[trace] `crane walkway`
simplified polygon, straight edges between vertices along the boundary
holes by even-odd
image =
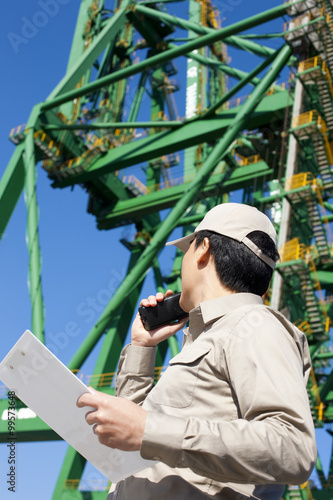
[[[286,191],[288,191],[288,197],[293,203],[295,205],[299,203],[304,203],[307,209],[309,222],[312,230],[318,256],[322,263],[331,259],[331,250],[327,233],[322,221],[322,217],[319,206],[324,207],[321,192],[321,187],[310,171],[306,173],[299,173],[286,180]]]
[[[319,94],[320,102],[326,124],[329,131],[333,131],[333,87],[331,73],[325,61],[319,56],[317,56],[301,62],[298,68],[298,77],[306,88],[317,87]]]
[[[317,160],[318,168],[323,184],[324,189],[329,193],[333,192],[333,173],[332,169],[333,161],[333,156],[327,135],[328,129],[326,123],[320,115],[317,110],[311,110],[294,117],[292,124],[291,132],[294,134],[298,141],[308,140],[312,140]]]
[[[329,340],[329,335],[330,321],[325,307],[321,308],[317,295],[321,295],[321,289],[320,284],[316,276],[316,267],[312,255],[312,249],[301,243],[298,237],[287,242],[280,251],[281,262],[278,266],[279,272],[287,279],[293,276],[298,276],[299,284],[295,291],[300,292],[303,304],[303,314],[304,318],[308,323],[310,328],[306,332],[310,343]]]
[[[314,500],[311,491],[308,480],[307,482],[301,485],[289,485],[286,489],[286,491],[283,497],[286,500]]]

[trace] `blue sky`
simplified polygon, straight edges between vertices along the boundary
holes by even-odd
[[[97,231],[94,217],[86,213],[87,196],[80,188],[60,190],[53,190],[44,170],[38,168],[38,199],[40,210],[40,240],[43,256],[43,293],[46,305],[46,335],[49,340],[67,328],[69,323],[75,323],[80,333],[69,341],[59,352],[59,357],[66,365],[98,317],[107,294],[105,290],[113,291],[125,275],[129,253],[119,242],[120,237],[133,237],[133,228],[104,231]],[[8,139],[11,128],[26,122],[33,105],[44,100],[64,75],[79,6],[79,0],[52,0],[53,8],[47,15],[39,15],[46,0],[18,0],[14,2],[4,2],[0,24],[1,49],[0,56],[2,71],[1,85],[2,93],[2,118],[0,125],[1,160],[0,169],[2,175],[15,147]],[[26,212],[22,195],[0,245],[0,311],[0,361],[26,328],[30,328],[30,304],[27,286],[28,255],[25,240]],[[63,442],[46,443],[19,443],[16,448],[18,462],[16,499],[39,500],[51,498],[54,487],[67,447]],[[225,25],[262,11],[261,0],[227,0],[214,2],[222,11]],[[5,446],[0,445],[0,493],[2,500],[14,497],[7,491],[6,478],[8,452]],[[234,65],[244,70],[251,70],[252,59],[230,50]],[[172,268],[173,249],[169,249],[164,254],[162,266],[166,269]],[[81,314],[92,301],[97,305],[89,316]],[[153,280],[149,277],[145,289],[146,294],[154,290]],[[266,8],[280,5],[280,1],[270,0],[264,4]],[[90,374],[93,366],[92,360],[84,366],[85,373]],[[186,16],[185,4],[179,3],[180,16]],[[279,20],[276,30],[281,27]]]

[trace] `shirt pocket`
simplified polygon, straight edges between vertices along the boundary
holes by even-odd
[[[192,347],[186,348],[169,361],[169,366],[160,379],[150,394],[151,401],[156,405],[178,408],[184,408],[190,406],[193,401],[198,379],[199,369],[203,366],[205,359],[211,348],[206,346],[196,347]]]

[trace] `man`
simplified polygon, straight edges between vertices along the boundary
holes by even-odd
[[[157,464],[112,486],[108,500],[188,499],[194,500],[213,499],[280,499],[286,484],[300,484],[308,479],[316,459],[315,437],[306,388],[310,367],[310,356],[305,336],[278,312],[263,305],[262,295],[267,290],[278,255],[276,247],[276,233],[269,219],[255,208],[246,205],[230,203],[217,206],[209,211],[194,233],[171,243],[183,250],[181,307],[189,313],[189,328],[184,330],[183,350],[170,361],[170,365],[154,388],[155,346],[183,327],[185,321],[146,332],[138,315],[132,326],[132,343],[122,351],[116,385],[116,397],[106,396],[101,393],[85,394],[78,401],[79,406],[89,405],[97,409],[86,415],[87,422],[94,425],[94,431],[105,445],[124,450],[139,450],[143,458],[157,460]],[[142,305],[153,307],[164,298],[162,293],[142,301]]]

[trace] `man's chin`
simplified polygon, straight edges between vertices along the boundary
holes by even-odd
[[[186,304],[186,300],[183,299],[183,294],[181,294],[179,302],[180,307],[186,312],[189,313],[192,308],[192,306],[191,308],[187,302]]]

